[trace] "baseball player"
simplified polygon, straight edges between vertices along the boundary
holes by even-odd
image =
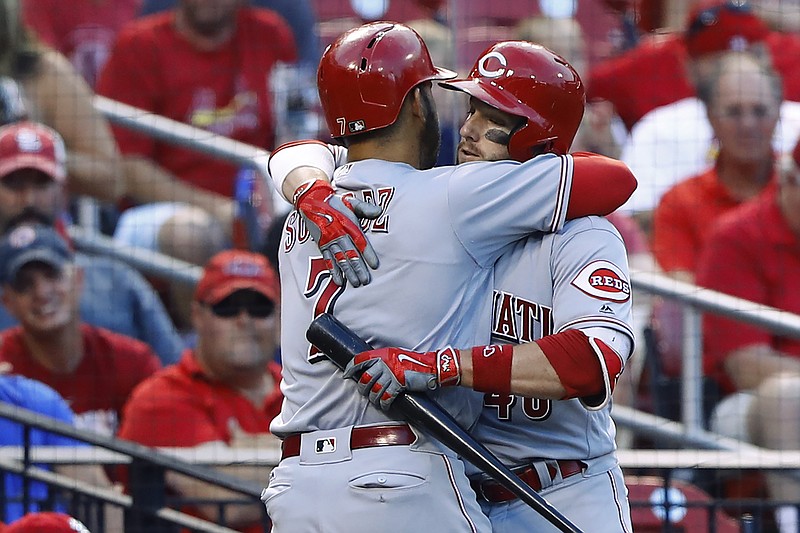
[[[335,190],[381,206],[381,216],[369,222],[368,233],[382,264],[370,284],[354,292],[334,283],[328,263],[310,236],[315,232],[322,248],[338,239],[350,219],[330,201],[334,190],[324,180],[303,184],[292,197],[298,210],[288,217],[281,245],[283,391],[286,397],[281,411],[270,430],[284,439],[282,458],[262,496],[276,531],[406,531],[435,524],[439,531],[490,531],[489,522],[477,504],[460,461],[435,441],[395,420],[356,393],[356,383],[343,379],[303,336],[309,322],[322,311],[333,312],[374,346],[403,344],[422,351],[450,342],[463,347],[488,342],[493,264],[510,244],[533,232],[559,230],[568,214],[582,216],[598,197],[591,189],[589,174],[603,169],[606,188],[624,192],[600,195],[616,208],[636,185],[624,164],[598,156],[561,156],[549,153],[526,162],[481,163],[421,171],[436,160],[438,125],[429,80],[452,78],[453,74],[433,66],[424,43],[413,30],[397,23],[371,23],[343,34],[323,55],[318,74],[321,102],[330,129],[348,144],[350,163],[336,171]],[[434,395],[465,427],[473,424],[480,408],[480,396],[465,388],[452,387],[435,391]],[[285,168],[290,183],[299,162],[287,162],[276,150],[269,169]],[[584,98],[580,80],[565,68],[557,82],[571,86]],[[333,163],[334,155],[323,147],[330,159],[319,164],[308,151],[298,165],[318,167]],[[334,250],[331,255],[339,265],[351,261],[349,251]],[[337,509],[325,505],[325,495],[337,494]]]

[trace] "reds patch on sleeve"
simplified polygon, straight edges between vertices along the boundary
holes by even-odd
[[[589,296],[603,300],[618,302],[626,302],[630,297],[630,284],[625,274],[613,263],[603,260],[596,260],[584,266],[570,283]]]

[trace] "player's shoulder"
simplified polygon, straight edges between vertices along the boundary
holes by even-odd
[[[619,233],[615,226],[605,217],[592,215],[566,221],[563,227],[557,234],[565,237],[585,232],[610,232],[619,237]]]

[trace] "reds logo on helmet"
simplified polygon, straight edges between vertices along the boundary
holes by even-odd
[[[493,51],[486,54],[479,59],[477,64],[477,68],[480,74],[485,77],[493,78],[501,76],[506,72],[506,68],[498,68],[490,71],[487,64],[491,58],[497,59],[502,67],[507,67],[508,61],[504,55],[497,51]]]
[[[583,267],[572,281],[572,285],[588,295],[595,298],[617,302],[626,302],[631,296],[630,284],[624,273],[613,263],[603,260],[598,260],[590,263]]]

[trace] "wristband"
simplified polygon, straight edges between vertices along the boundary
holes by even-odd
[[[310,191],[315,185],[319,184],[318,187],[328,192],[328,196],[335,194],[331,184],[323,180],[315,179],[307,181],[298,186],[293,195],[291,202],[295,207],[298,207],[298,203],[301,197]]]
[[[473,390],[483,392],[502,394],[509,394],[511,389],[511,377],[513,357],[513,345],[489,345],[472,347],[472,372]]]

